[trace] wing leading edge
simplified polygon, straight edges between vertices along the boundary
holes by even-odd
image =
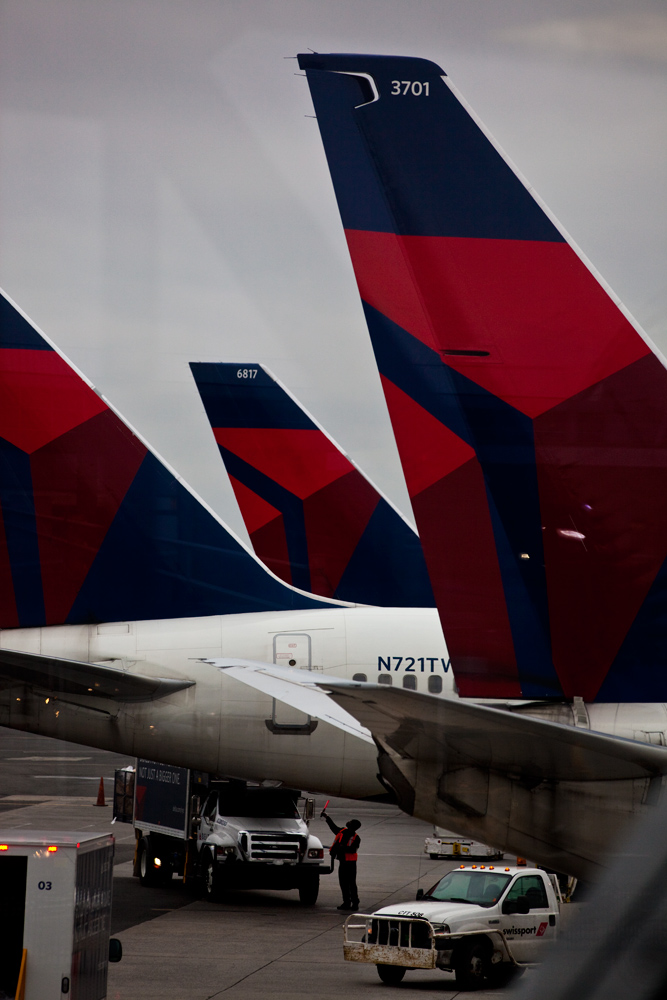
[[[193,686],[196,682],[190,679],[166,678],[130,672],[116,666],[78,661],[64,658],[4,649],[0,649],[0,678],[13,684],[22,684],[58,695],[74,695],[116,700],[122,702],[139,702],[156,700]]]

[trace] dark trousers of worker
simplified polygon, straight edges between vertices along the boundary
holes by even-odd
[[[339,882],[343,898],[343,903],[350,906],[359,907],[359,901],[356,881],[357,869],[357,861],[351,861],[339,860]]]

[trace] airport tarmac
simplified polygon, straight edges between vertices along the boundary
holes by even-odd
[[[109,967],[108,1000],[212,1000],[223,995],[238,1000],[252,1000],[266,996],[280,1000],[308,994],[321,1000],[372,998],[394,988],[381,984],[374,967],[344,962],[342,954],[342,926],[346,915],[335,909],[341,900],[336,874],[323,878],[318,905],[306,909],[299,904],[297,892],[250,891],[230,893],[222,903],[212,904],[185,889],[179,879],[160,889],[143,888],[132,875],[133,833],[130,825],[110,824],[112,806],[95,807],[99,777],[104,776],[108,804],[112,793],[111,777],[115,768],[131,762],[130,758],[0,728],[0,828],[114,832],[116,839],[112,933],[123,941],[123,961]],[[454,863],[430,860],[423,852],[424,839],[433,829],[390,805],[332,799],[328,811],[339,824],[355,816],[362,821],[358,879],[362,909],[369,911],[392,902],[414,899],[417,887],[430,887]],[[456,989],[453,975],[436,971],[409,972],[400,989],[417,995],[464,996]],[[318,796],[312,830],[328,846],[332,836],[319,814],[325,799]],[[502,990],[476,991],[478,998],[503,996]]]

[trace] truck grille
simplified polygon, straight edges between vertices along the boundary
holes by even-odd
[[[367,933],[367,939],[366,943],[371,944],[418,948],[431,948],[431,940],[428,925],[422,920],[416,921],[404,920],[393,920],[389,918],[373,918],[370,930]]]
[[[305,850],[305,839],[295,835],[256,833],[250,832],[248,836],[248,847],[247,854],[250,861],[287,861],[297,863]]]

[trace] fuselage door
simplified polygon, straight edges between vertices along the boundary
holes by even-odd
[[[277,665],[295,669],[312,670],[311,636],[306,633],[279,633],[273,636],[273,662]],[[317,725],[317,720],[313,720],[307,715],[273,698],[272,718],[266,724],[272,733],[295,735],[311,733]]]

